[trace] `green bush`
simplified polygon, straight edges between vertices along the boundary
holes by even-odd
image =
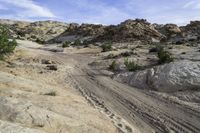
[[[0,59],[3,59],[4,56],[8,54],[13,52],[17,45],[17,43],[15,39],[10,40],[8,36],[8,31],[4,26],[0,26]]]
[[[71,43],[72,42],[67,41],[63,43],[62,46],[64,48],[69,47]]]
[[[141,68],[141,66],[140,66],[134,62],[133,61],[129,61],[128,58],[125,58],[124,61],[124,63],[126,67],[129,71],[134,71],[142,69]]]
[[[110,70],[115,70],[116,65],[116,61],[113,61],[109,67]]]
[[[112,49],[112,45],[110,43],[106,43],[101,46],[103,52],[111,51]]]
[[[80,46],[84,43],[79,39],[78,39],[74,41],[73,44],[75,46]]]
[[[41,39],[37,38],[36,41],[38,44],[45,44],[45,41]]]
[[[160,48],[157,55],[159,59],[159,63],[161,64],[168,63],[172,62],[174,60],[170,52],[166,51],[165,51],[163,47],[160,47]]]

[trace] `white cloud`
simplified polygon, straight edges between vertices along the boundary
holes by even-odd
[[[198,9],[200,9],[200,0],[196,0],[188,2],[187,3],[183,5],[183,8]]]
[[[40,17],[49,18],[53,18],[56,16],[47,8],[43,7],[31,0],[0,0],[1,3],[10,6],[8,7],[13,7],[16,17],[21,18],[25,18],[29,19],[27,18]]]

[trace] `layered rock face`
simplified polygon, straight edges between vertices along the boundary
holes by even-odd
[[[176,62],[160,66],[154,67],[153,68],[137,72],[129,73],[131,72],[119,74],[114,78],[119,81],[127,83],[132,86],[144,89],[150,89],[159,91],[164,92],[172,92],[188,90],[195,90],[200,89],[200,62],[182,61],[178,61],[180,62]]]

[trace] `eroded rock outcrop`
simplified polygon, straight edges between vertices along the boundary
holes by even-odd
[[[65,31],[68,27],[68,24],[60,22],[54,21],[46,21],[30,22],[16,21],[4,20],[0,20],[0,24],[8,25],[7,26],[8,28],[11,36],[17,38],[21,39],[25,39],[33,41],[43,42],[51,39],[59,35]]]
[[[116,26],[110,26],[106,27],[105,32],[104,34],[97,37],[97,40],[110,40],[118,42],[134,41],[137,40],[147,41],[151,42],[155,40],[159,41],[160,40],[165,37],[160,33],[149,23],[146,20],[142,19],[137,19],[135,20],[127,20]]]
[[[176,44],[176,42],[181,40],[183,37],[181,29],[175,24],[168,24],[164,25],[154,24],[155,29],[157,30],[166,37],[164,41],[163,39],[163,41],[175,42]]]
[[[186,25],[187,26],[180,27],[186,40],[191,41],[195,41],[200,40],[200,21],[191,21],[190,24]]]
[[[118,74],[115,78],[118,81],[127,83],[132,86],[144,89],[150,89],[165,92],[172,92],[188,90],[193,90],[200,89],[200,62],[182,61],[178,61],[180,62],[176,62],[159,66],[149,69],[137,72]]]

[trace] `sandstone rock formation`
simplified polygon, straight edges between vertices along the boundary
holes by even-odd
[[[115,78],[116,80],[127,83],[132,86],[140,88],[147,89],[157,90],[163,92],[172,92],[188,90],[193,90],[200,89],[200,62],[182,61],[178,61],[180,62],[176,62],[159,66],[149,69],[142,71],[130,73],[131,72],[120,74],[118,74]]]
[[[182,27],[181,28],[182,31],[186,40],[191,41],[195,41],[200,40],[200,21],[191,21],[190,24],[187,25]]]
[[[33,41],[37,41],[37,40],[41,42],[49,40],[59,35],[67,29],[68,25],[68,24],[60,22],[52,21],[46,21],[30,22],[16,21],[4,20],[0,20],[0,24],[8,25],[6,26],[9,28],[10,34],[13,37],[21,39],[25,39]]]
[[[155,29],[152,25],[145,20],[143,19],[138,19],[134,20],[127,20],[116,26],[110,26],[106,27],[105,32],[104,34],[97,37],[97,40],[110,40],[119,42],[132,41],[139,40],[152,42],[154,40],[161,40],[164,36],[156,30]]]
[[[26,39],[34,41],[37,41],[41,43],[45,42],[52,43],[61,43],[67,41],[74,41],[78,39],[90,41],[95,42],[109,41],[120,42],[131,42],[140,40],[146,43],[158,42],[162,41],[163,42],[169,42],[178,44],[182,44],[185,42],[191,41],[195,42],[199,40],[200,36],[199,28],[200,28],[200,21],[193,21],[189,24],[185,26],[180,27],[174,24],[158,25],[160,24],[152,24],[148,22],[144,19],[137,19],[135,20],[127,20],[117,25],[110,25],[110,26],[90,24],[82,24],[80,25],[76,23],[68,23],[70,24],[60,22],[52,21],[48,21],[28,22],[18,21],[4,20],[0,20],[0,24],[6,24],[10,30],[10,34],[14,37],[22,39]]]
[[[40,45],[27,41],[18,41],[19,45],[13,56],[9,58],[6,62],[0,61],[0,133],[109,133],[115,133],[116,129],[108,118],[89,105],[85,99],[77,93],[77,90],[72,87],[73,82],[68,72],[74,68],[71,63],[62,64],[59,58],[51,59],[52,54],[46,50],[39,50]],[[51,65],[55,65],[52,69],[58,71],[53,71],[46,68]]]
[[[155,29],[157,30],[167,38],[164,39],[166,39],[165,41],[173,42],[177,42],[178,41],[182,38],[183,38],[181,29],[176,25],[174,24],[170,24],[162,25],[154,24]]]

